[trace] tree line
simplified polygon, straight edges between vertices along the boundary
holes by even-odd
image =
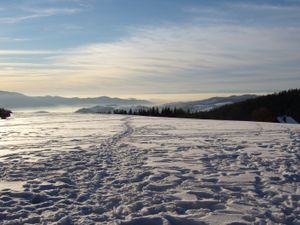
[[[187,111],[180,109],[175,108],[173,109],[169,107],[160,108],[158,107],[149,107],[151,108],[135,109],[136,110],[131,109],[127,110],[123,109],[116,109],[112,112],[115,114],[137,115],[145,116],[164,117],[188,117],[192,115],[189,110]]]
[[[296,121],[300,122],[300,89],[292,89],[294,90],[283,91],[281,92],[246,100],[242,102],[227,105],[216,108],[209,111],[199,112],[193,112],[179,108],[174,108],[166,107],[162,108],[156,107],[146,108],[133,110],[117,109],[112,112],[116,114],[139,115],[143,116],[166,117],[194,118],[203,119],[233,120],[252,121],[273,122],[277,122],[277,117],[285,115],[293,117]]]

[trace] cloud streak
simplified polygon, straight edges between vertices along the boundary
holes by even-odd
[[[24,21],[36,19],[45,17],[49,17],[59,15],[69,15],[77,13],[81,11],[81,9],[77,8],[41,8],[37,9],[31,8],[29,9],[25,9],[24,11],[26,12],[25,15],[20,16],[16,16],[0,17],[0,24],[12,24],[19,23]]]
[[[263,75],[269,82],[281,80],[283,73],[287,78],[294,78],[299,83],[297,68],[291,71],[293,62],[300,61],[299,45],[300,37],[291,40],[290,36],[299,37],[300,29],[286,29],[283,33],[282,29],[265,29],[230,26],[203,27],[195,25],[169,26],[157,28],[153,27],[146,27],[135,30],[130,38],[111,43],[97,43],[63,51],[24,51],[18,50],[0,51],[0,55],[29,55],[38,57],[42,56],[48,59],[42,64],[6,64],[6,67],[12,68],[12,73],[19,74],[37,74],[55,77],[61,76],[61,81],[66,84],[73,77],[72,83],[80,83],[83,79],[98,84],[99,89],[109,91],[103,84],[104,79],[106,84],[110,83],[109,87],[115,92],[123,84],[131,90],[141,91],[141,88],[133,87],[139,82],[150,91],[158,91],[156,87],[150,87],[155,84],[161,88],[167,88],[174,92],[176,88],[185,89],[194,88],[208,89],[213,87],[216,83],[228,80],[234,83],[246,80],[251,83],[260,82]],[[108,78],[114,82],[108,82]],[[130,87],[130,83],[135,84]],[[229,86],[231,84],[223,84]]]

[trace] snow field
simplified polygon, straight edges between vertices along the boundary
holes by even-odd
[[[161,225],[242,224],[300,224],[300,175],[299,171],[300,147],[300,127],[296,125],[223,121],[160,118],[108,115],[46,114],[20,114],[6,121],[1,121],[0,140],[0,224],[85,224]]]

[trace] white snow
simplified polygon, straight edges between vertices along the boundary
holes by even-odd
[[[83,224],[163,225],[240,224],[299,224],[300,216],[300,129],[299,125],[286,124],[222,121],[109,115],[91,115],[46,113],[48,114],[17,114],[7,120],[0,120],[0,224]]]

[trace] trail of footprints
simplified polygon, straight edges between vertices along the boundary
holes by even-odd
[[[179,162],[186,162],[185,152],[192,147],[181,146],[171,153],[167,145],[160,148],[138,148],[130,142],[136,141],[135,135],[144,132],[144,128],[134,130],[129,117],[124,119],[124,131],[116,135],[99,145],[87,150],[80,148],[42,158],[34,163],[24,160],[21,155],[14,155],[8,156],[0,162],[1,174],[1,179],[13,182],[22,182],[22,190],[14,191],[9,189],[0,191],[0,220],[3,225],[14,224],[58,224],[62,225],[75,224],[88,224],[157,225],[180,225],[187,224],[196,225],[221,223],[230,225],[245,224],[300,224],[300,201],[299,188],[300,176],[299,171],[300,135],[290,131],[291,144],[287,145],[266,146],[261,143],[257,143],[258,148],[282,149],[279,157],[265,158],[260,151],[249,152],[246,150],[247,142],[236,144],[226,138],[215,138],[207,139],[206,152],[191,158],[191,162],[199,165],[199,169],[191,169]],[[159,163],[157,167],[146,163],[148,159],[156,159]],[[193,148],[203,151],[203,145],[195,145]]]

